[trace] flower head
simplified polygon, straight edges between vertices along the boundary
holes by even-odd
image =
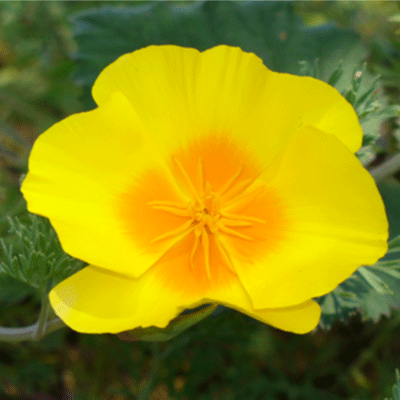
[[[352,106],[332,87],[316,79],[272,72],[253,54],[228,46],[218,46],[204,52],[167,45],[148,47],[123,56],[103,70],[94,84],[93,95],[98,107],[91,111],[73,115],[54,125],[37,139],[30,156],[29,172],[21,188],[30,211],[48,217],[58,234],[64,251],[91,264],[59,284],[50,292],[50,301],[56,313],[71,327],[80,332],[115,333],[141,326],[165,326],[184,309],[207,303],[220,303],[284,330],[300,333],[311,331],[319,321],[320,308],[311,298],[328,293],[362,265],[375,263],[386,251],[388,230],[384,207],[373,180],[354,155],[361,145],[362,131]]]

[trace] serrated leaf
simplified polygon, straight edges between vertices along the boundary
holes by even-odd
[[[361,315],[362,315],[364,320],[371,320],[377,323],[381,318],[383,316],[389,317],[393,308],[392,300],[393,295],[387,294],[380,294],[373,290],[371,290],[364,298],[361,305],[362,309]]]
[[[357,313],[361,314],[364,319],[376,322],[383,316],[389,316],[392,310],[400,308],[400,266],[400,260],[391,260],[389,261],[383,260],[372,266],[367,266],[359,268],[351,277],[340,285],[334,291],[316,300],[321,304],[322,314],[320,324],[324,329],[329,329],[335,320],[347,321],[349,317]]]
[[[63,252],[57,237],[53,229],[47,219],[29,213],[30,223],[21,223],[18,218],[9,219],[11,236],[14,240],[15,248],[11,245],[7,246],[3,240],[0,241],[3,255],[3,260],[0,271],[27,284],[33,288],[41,290],[47,290],[48,286],[48,281],[51,277],[54,285],[82,268],[83,264],[81,261],[74,259]],[[61,268],[61,264],[58,260],[63,263],[67,264],[65,268]],[[60,269],[56,269],[55,266],[60,266]]]
[[[361,267],[357,269],[359,270],[358,271],[361,275],[371,286],[377,293],[384,294],[393,294],[393,291],[391,291],[387,284],[375,274],[372,270],[368,269],[365,267]]]

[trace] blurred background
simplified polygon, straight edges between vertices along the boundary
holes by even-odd
[[[352,84],[353,74],[366,61],[364,86],[366,91],[378,73],[381,77],[375,90],[376,100],[387,106],[399,104],[400,72],[400,1],[310,1],[245,3],[223,2],[156,2],[88,1],[20,2],[0,2],[0,233],[10,241],[8,216],[26,217],[26,205],[19,191],[20,181],[26,171],[29,152],[38,135],[53,124],[73,113],[94,108],[90,89],[98,73],[121,54],[152,44],[171,43],[205,49],[221,43],[239,46],[260,56],[270,69],[299,74],[312,74],[327,81],[342,60],[343,74],[336,86],[344,91]],[[377,307],[378,298],[369,299],[368,312],[358,312],[355,308],[343,315],[335,314],[313,333],[299,336],[279,331],[229,309],[206,319],[170,341],[157,344],[145,342],[125,342],[113,335],[83,335],[65,328],[50,334],[38,342],[0,343],[0,399],[43,400],[168,399],[231,400],[383,399],[394,397],[395,369],[400,367],[400,327],[399,298]],[[29,285],[0,273],[0,326],[23,327],[36,322],[40,307],[40,297]],[[371,169],[398,151],[398,119],[389,110],[386,114],[377,112],[362,126],[369,135],[379,136],[378,143],[359,156]],[[390,215],[392,236],[400,233],[400,186],[397,179],[383,181],[379,186]]]

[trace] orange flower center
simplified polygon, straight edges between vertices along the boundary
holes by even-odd
[[[210,236],[212,236],[230,268],[235,272],[234,268],[227,251],[220,239],[221,234],[229,235],[246,240],[253,240],[255,239],[234,229],[240,227],[249,227],[256,223],[266,224],[265,220],[245,215],[234,214],[227,212],[225,208],[221,206],[221,196],[225,195],[227,191],[232,190],[242,172],[243,166],[216,192],[213,191],[209,182],[204,181],[204,171],[202,159],[198,158],[197,179],[200,184],[200,192],[196,189],[187,172],[178,160],[174,159],[185,183],[187,191],[191,193],[193,200],[186,204],[167,201],[152,201],[148,204],[155,209],[170,213],[175,215],[189,218],[186,222],[176,229],[167,232],[152,240],[155,242],[183,234],[188,234],[193,232],[194,236],[193,246],[190,255],[190,266],[194,267],[193,259],[201,244],[208,279],[211,278],[210,267]],[[251,183],[246,182],[248,186],[246,193],[241,193],[226,203],[224,207],[246,205],[259,192],[259,188],[249,189],[255,181]]]
[[[285,235],[286,221],[283,204],[277,193],[260,178],[262,169],[252,157],[229,139],[220,135],[210,136],[187,145],[171,154],[166,167],[155,167],[145,170],[120,197],[118,210],[123,228],[138,250],[156,260],[149,267],[155,266],[163,283],[175,290],[203,293],[211,287],[225,285],[238,276],[238,269],[245,265],[249,268],[260,262],[265,263],[269,252],[275,250]]]

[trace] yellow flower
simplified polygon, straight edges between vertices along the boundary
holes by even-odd
[[[91,333],[115,333],[141,326],[164,327],[183,310],[207,303],[219,303],[286,331],[305,333],[316,327],[321,309],[311,298],[329,293],[360,266],[375,263],[387,250],[388,227],[383,203],[373,180],[354,155],[361,145],[362,131],[353,108],[335,89],[316,79],[271,72],[256,55],[228,46],[218,46],[204,52],[167,45],[148,47],[123,56],[103,70],[93,87],[93,96],[99,107],[91,111],[73,115],[54,125],[37,139],[29,159],[29,172],[21,188],[30,211],[50,218],[65,251],[91,264],[59,284],[50,292],[50,301],[56,313],[74,330]]]

